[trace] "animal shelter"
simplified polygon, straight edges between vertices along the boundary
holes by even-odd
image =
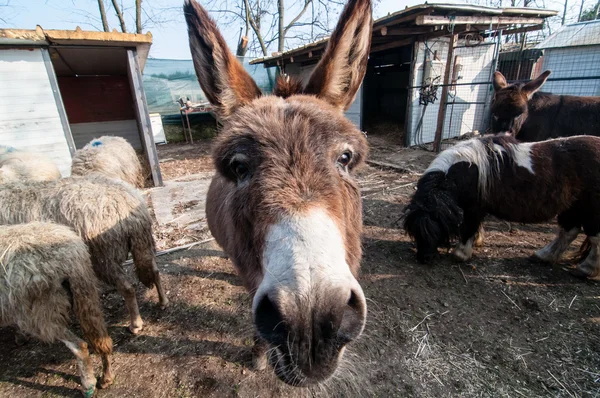
[[[556,11],[532,8],[501,8],[462,4],[421,4],[388,15],[374,21],[371,47],[367,73],[354,103],[346,112],[346,116],[367,133],[384,131],[398,135],[397,140],[407,146],[425,146],[432,143],[435,150],[440,150],[442,140],[460,136],[470,132],[486,130],[492,94],[491,77],[497,68],[499,45],[504,35],[541,29],[546,18],[556,15]],[[306,82],[325,49],[328,38],[269,57],[257,59],[251,63],[278,68],[279,72],[298,77]]]
[[[90,32],[80,30],[45,30],[38,25],[35,30],[0,29],[0,79],[3,88],[0,93],[0,144],[45,154],[55,161],[64,177],[69,175],[72,155],[95,137],[110,135],[123,137],[144,157],[147,168],[151,171],[153,184],[158,187],[162,182],[151,122],[142,81],[142,74],[152,42],[152,34],[135,34],[114,32]]]

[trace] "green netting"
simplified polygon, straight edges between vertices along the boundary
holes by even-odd
[[[193,103],[207,100],[198,83],[192,60],[148,59],[144,69],[143,82],[150,113],[173,114],[179,114],[179,106],[177,101],[180,97],[189,98]],[[245,68],[264,92],[271,92],[274,84],[274,70],[263,68],[263,65],[249,65],[250,58],[237,57]]]

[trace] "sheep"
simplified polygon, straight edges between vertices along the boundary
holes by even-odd
[[[74,176],[86,176],[94,173],[98,173],[110,178],[118,179],[126,182],[137,188],[141,188],[144,184],[144,180],[142,172],[142,166],[136,152],[133,148],[124,138],[112,136],[104,136],[93,140],[81,149],[77,150],[72,160],[71,173]]]
[[[155,259],[155,244],[152,234],[152,221],[144,200],[134,188],[122,182],[97,175],[84,178],[80,177],[68,177],[55,182],[16,182],[5,184],[0,191],[0,224],[15,224],[36,221],[49,221],[69,226],[75,230],[89,247],[94,271],[100,280],[116,288],[124,298],[130,317],[130,331],[135,334],[141,331],[143,324],[139,311],[134,288],[127,278],[122,265],[131,251],[133,257],[135,269],[139,279],[148,287],[156,286],[161,307],[165,307],[168,301],[162,287]]]
[[[61,174],[55,163],[49,158],[41,154],[26,151],[7,146],[0,145],[0,184],[11,181],[25,180],[38,181],[51,181],[61,179]]]
[[[47,343],[62,341],[73,353],[77,359],[84,396],[92,396],[96,387],[96,379],[87,344],[102,358],[103,373],[98,386],[102,388],[109,386],[114,378],[111,368],[112,340],[108,334],[101,307],[96,284],[97,280],[92,270],[91,261],[86,245],[78,235],[68,227],[51,223],[35,222],[10,226],[0,226],[0,326],[16,325],[19,330]],[[69,328],[71,309],[78,319],[86,342],[73,333]]]

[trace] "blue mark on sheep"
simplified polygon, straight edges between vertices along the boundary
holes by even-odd
[[[95,141],[90,144],[94,147],[100,146],[104,144],[100,141]]]
[[[4,146],[0,145],[0,149],[2,149],[3,148],[5,153],[11,153],[17,151],[17,149],[13,147],[9,146]]]

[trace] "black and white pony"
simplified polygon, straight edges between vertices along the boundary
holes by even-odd
[[[427,262],[436,254],[438,247],[448,246],[453,239],[459,240],[453,251],[454,256],[463,261],[470,258],[476,233],[485,216],[489,214],[504,220],[525,223],[534,223],[548,221],[558,214],[559,233],[553,241],[535,253],[535,257],[545,262],[557,262],[582,229],[587,236],[586,244],[587,250],[585,260],[577,266],[579,273],[591,278],[600,277],[600,259],[598,250],[600,243],[600,137],[577,136],[534,143],[519,143],[511,135],[501,136],[489,136],[468,140],[446,150],[436,157],[419,181],[417,189],[404,213],[404,228],[417,243],[417,257],[420,262]]]

